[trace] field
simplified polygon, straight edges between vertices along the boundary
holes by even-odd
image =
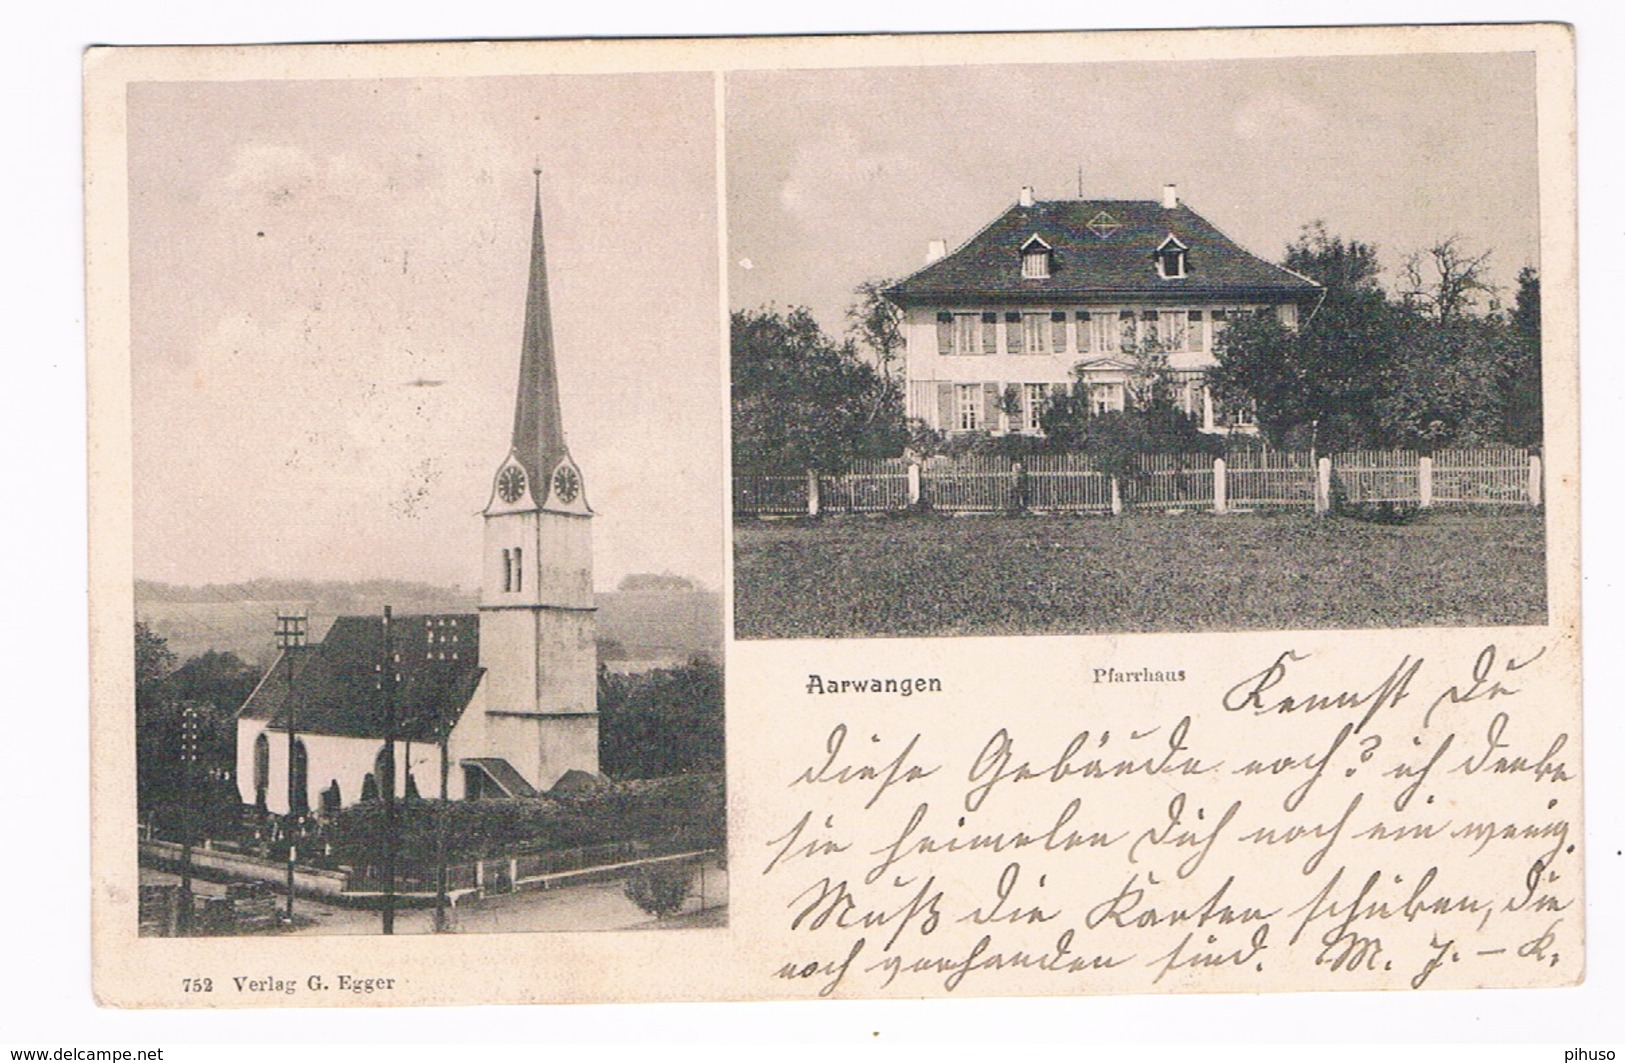
[[[735,635],[745,638],[1050,634],[1106,632],[1540,624],[1546,621],[1544,516],[1538,511],[1473,512],[1436,509],[1403,526],[1300,513],[1233,515],[1151,513],[1106,517],[953,518],[922,516],[735,523]]]

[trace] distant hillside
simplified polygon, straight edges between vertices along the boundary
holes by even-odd
[[[247,583],[193,587],[138,580],[135,586],[135,613],[165,639],[180,662],[211,649],[233,653],[254,664],[267,665],[276,653],[272,633],[277,612],[298,609],[309,613],[312,639],[321,639],[337,615],[378,614],[387,603],[400,615],[476,611],[477,594],[460,588],[384,580],[358,582],[258,580]],[[720,657],[722,641],[721,601],[718,593],[701,590],[600,591],[596,596],[599,647],[607,659],[659,661],[684,658],[699,652]]]

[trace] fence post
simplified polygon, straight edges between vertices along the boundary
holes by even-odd
[[[517,857],[509,859],[509,877],[510,893],[514,893],[518,892],[518,885],[519,879],[517,865]]]
[[[1318,459],[1316,469],[1315,500],[1315,510],[1317,514],[1324,514],[1330,511],[1331,459],[1323,456]]]
[[[1213,464],[1214,489],[1213,496],[1213,509],[1216,514],[1222,514],[1226,512],[1227,506],[1227,494],[1226,463],[1223,458],[1215,457]]]
[[[1530,455],[1528,491],[1530,505],[1537,506],[1542,503],[1542,460],[1539,454]]]
[[[1418,460],[1418,475],[1419,503],[1422,508],[1431,507],[1433,494],[1433,460],[1431,456],[1421,456]]]
[[[484,882],[485,878],[484,869],[484,859],[477,859],[474,865],[474,885],[477,897],[484,898]]]
[[[819,478],[816,470],[808,469],[807,474],[807,511],[809,517],[818,517],[820,509]]]
[[[909,461],[907,468],[907,503],[910,508],[919,506],[921,496],[921,468],[917,462]]]
[[[1114,474],[1110,479],[1110,509],[1113,516],[1119,516],[1122,510],[1122,506],[1119,480]]]

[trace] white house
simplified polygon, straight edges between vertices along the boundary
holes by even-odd
[[[237,775],[241,800],[276,813],[348,805],[391,784],[396,794],[440,795],[443,772],[448,797],[527,796],[598,771],[598,726],[591,520],[582,473],[567,451],[559,401],[538,188],[512,445],[493,476],[486,506],[481,600],[477,614],[338,618],[320,643],[283,652],[237,715]],[[389,735],[395,737],[393,765],[383,752]]]
[[[1291,327],[1316,306],[1324,291],[1316,282],[1250,254],[1179,200],[1175,185],[1166,185],[1160,200],[1035,200],[1031,187],[1023,188],[1018,201],[950,254],[944,241],[931,241],[925,266],[884,292],[902,311],[906,345],[907,413],[944,432],[1037,433],[1041,408],[1053,390],[1081,381],[1096,412],[1124,409],[1134,374],[1143,368],[1136,354],[1150,350],[1165,354],[1184,410],[1208,432],[1250,427],[1247,412],[1222,410],[1206,387],[1206,372],[1215,366],[1214,344],[1228,320],[1238,315],[1270,311]]]

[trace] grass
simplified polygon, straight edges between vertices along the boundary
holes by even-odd
[[[735,527],[735,624],[739,638],[1059,634],[1065,633],[1539,624],[1546,622],[1544,515],[1537,511],[1485,512],[1432,510],[1411,524],[1387,525],[1301,513],[1234,515],[1150,513],[1108,517],[953,518],[916,515],[886,519],[841,518],[791,522],[738,522]]]

